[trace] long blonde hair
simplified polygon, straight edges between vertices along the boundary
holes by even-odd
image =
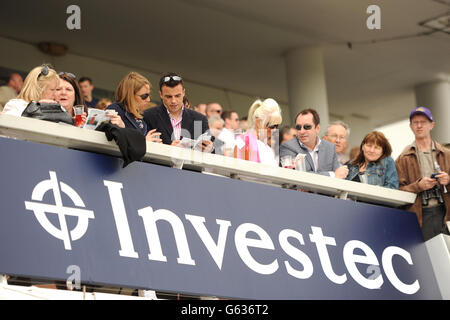
[[[58,75],[54,69],[48,64],[43,64],[43,65],[33,68],[28,74],[25,80],[22,88],[17,98],[22,99],[28,102],[33,101],[39,101],[47,86],[54,80],[59,81]],[[44,70],[48,71],[46,75],[42,74]]]
[[[147,78],[136,72],[130,72],[121,80],[116,90],[115,95],[115,100],[123,104],[127,111],[133,114],[136,118],[141,119],[142,117],[140,107],[136,102],[135,98],[135,94],[145,85],[149,85],[151,90],[151,84]]]
[[[263,101],[259,99],[255,101],[252,105],[249,110],[248,117],[248,124],[249,128],[255,128],[256,120],[259,119],[261,120],[261,125],[263,128],[269,126],[282,123],[281,109],[278,104],[273,98],[268,98]]]

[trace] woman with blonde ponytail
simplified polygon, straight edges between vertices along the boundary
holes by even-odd
[[[272,139],[273,135],[278,133],[278,127],[282,121],[281,110],[277,102],[273,98],[268,98],[263,101],[258,99],[252,105],[249,110],[248,117],[248,124],[249,128],[248,132],[238,137],[243,143],[238,142],[235,148],[235,157],[260,163],[278,166],[277,152],[274,152],[278,138]],[[240,144],[243,148],[238,148]]]
[[[47,103],[56,103],[56,90],[59,84],[59,77],[55,70],[45,63],[43,65],[36,67],[30,71],[25,80],[22,88],[17,98],[15,99],[10,99],[5,106],[2,114],[6,114],[18,116],[21,116],[28,104],[32,101]]]

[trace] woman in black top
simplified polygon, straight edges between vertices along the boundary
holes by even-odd
[[[150,106],[150,94],[151,84],[145,77],[136,72],[129,72],[120,82],[115,93],[115,102],[107,107],[106,110],[115,110],[121,118],[124,123],[126,128],[135,128],[145,136],[147,141],[158,142],[163,142],[159,137],[160,133],[155,131],[156,129],[148,131],[147,126],[141,114],[144,110]]]

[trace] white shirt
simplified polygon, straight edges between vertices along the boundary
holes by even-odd
[[[318,161],[319,161],[318,156],[319,158],[318,154],[319,146],[322,140],[318,137],[317,136],[318,141],[316,144],[315,148],[312,150],[305,145],[301,142],[299,141],[302,146],[305,147],[313,160],[314,166],[314,172],[317,172],[318,166],[319,166]],[[330,177],[335,177],[335,175],[333,171],[329,171]]]
[[[259,140],[257,140],[258,150],[260,161],[260,163],[277,167],[279,166],[277,159],[275,158],[275,154],[272,148],[263,142]]]
[[[3,110],[2,114],[5,114],[17,116],[21,116],[23,112],[29,103],[29,102],[26,101],[22,99],[10,99],[6,104]]]

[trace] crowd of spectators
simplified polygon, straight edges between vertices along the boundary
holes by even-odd
[[[380,132],[375,131],[367,133],[359,147],[353,148],[348,157],[347,152],[350,127],[341,121],[333,122],[328,126],[324,135],[320,138],[320,115],[312,108],[301,110],[295,118],[293,125],[280,128],[283,119],[281,109],[273,98],[258,99],[250,106],[247,114],[242,117],[234,110],[224,110],[218,102],[190,105],[182,76],[176,73],[167,73],[160,78],[158,87],[161,104],[154,106],[150,101],[152,86],[149,80],[137,72],[130,72],[118,84],[113,101],[102,101],[92,96],[93,80],[84,76],[77,81],[74,74],[67,72],[56,72],[50,65],[43,65],[32,69],[23,83],[19,74],[12,74],[6,86],[0,88],[0,104],[5,103],[2,114],[20,116],[30,102],[59,104],[73,118],[75,105],[84,106],[83,123],[89,108],[96,108],[115,111],[109,114],[110,123],[120,128],[128,128],[139,131],[147,141],[181,147],[183,139],[200,140],[201,150],[278,167],[284,158],[296,159],[300,157],[304,159],[304,170],[316,174],[394,189],[409,191],[417,194],[417,201],[406,209],[415,212],[426,240],[442,232],[449,234],[444,222],[450,221],[450,196],[446,189],[449,183],[450,161],[450,151],[431,139],[431,131],[436,123],[429,109],[422,107],[413,108],[409,116],[411,129],[416,140],[405,149],[396,161],[391,157],[392,148],[387,138]]]

